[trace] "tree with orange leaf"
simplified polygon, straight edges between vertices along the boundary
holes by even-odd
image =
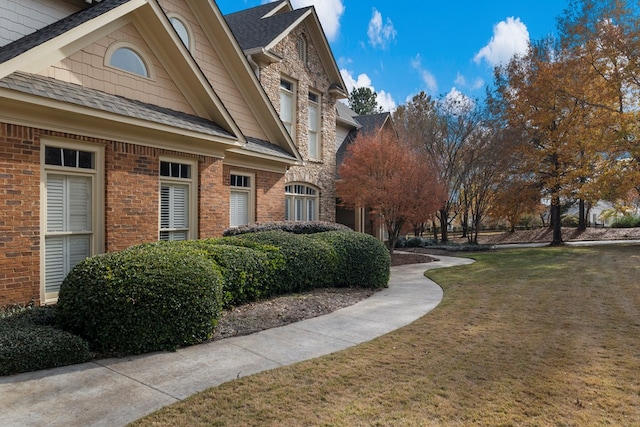
[[[360,135],[349,148],[343,164],[339,168],[340,181],[336,183],[336,191],[345,207],[366,207],[371,209],[373,214],[378,216],[385,226],[388,234],[388,248],[392,253],[403,226],[422,214],[425,218],[436,211],[442,203],[442,187],[438,182],[435,168],[425,168],[425,163],[418,153],[407,144],[400,140],[394,132],[386,130],[377,133]]]

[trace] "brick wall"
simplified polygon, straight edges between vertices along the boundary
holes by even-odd
[[[223,179],[223,171],[222,160],[209,158],[200,158],[199,167],[199,238],[219,237],[229,224],[229,179],[228,172]]]
[[[104,192],[105,248],[99,248],[97,252],[121,250],[138,243],[158,240],[159,178],[159,163],[162,156],[195,160],[198,164],[198,225],[200,238],[220,236],[229,223],[229,178],[223,179],[222,159],[213,158],[118,142],[103,140],[0,123],[0,234],[0,306],[19,303],[40,302],[40,182],[41,178],[40,151],[41,137],[52,137],[105,146]],[[284,186],[282,174],[251,170],[256,176],[258,217],[266,220],[283,219]]]
[[[227,207],[226,216],[223,220],[225,225],[221,232],[229,226],[229,204],[230,176],[232,171],[239,173],[252,173],[255,177],[254,197],[255,215],[255,221],[260,223],[276,221],[283,221],[284,217],[284,209],[285,179],[283,174],[247,168],[233,167],[226,165],[224,167],[224,184],[227,189],[226,193],[226,205]]]
[[[0,123],[0,285],[0,306],[21,302],[26,303],[32,300],[39,302],[40,253],[39,249],[40,231],[39,220],[40,212],[39,208],[40,158],[39,132],[33,129],[4,123]]]

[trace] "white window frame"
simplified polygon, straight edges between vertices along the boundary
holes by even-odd
[[[308,155],[311,160],[322,160],[321,128],[321,95],[318,93],[313,91],[309,91],[308,98]],[[313,113],[315,110],[315,116]]]
[[[63,238],[67,240],[75,236],[88,236],[88,256],[93,256],[104,252],[104,151],[104,147],[91,144],[53,138],[43,138],[41,142],[40,215],[40,301],[45,304],[56,303],[58,296],[58,292],[54,291],[47,292],[47,239]],[[90,182],[91,199],[88,208],[91,230],[73,230],[69,229],[55,230],[48,230],[48,182],[49,176],[61,176],[68,179],[73,177],[88,178]],[[93,168],[85,168],[46,164],[46,147],[83,152],[93,153]],[[68,241],[65,243],[66,251],[63,255],[64,262],[62,274],[66,276],[72,267]],[[68,215],[72,215],[71,209],[65,209],[65,217],[69,220]]]
[[[307,183],[302,183],[294,182],[286,184],[285,189],[285,220],[290,221],[317,221],[319,217],[319,196],[320,192],[318,188]]]
[[[155,73],[150,58],[139,48],[133,44],[128,42],[116,42],[111,44],[107,50],[104,57],[104,65],[108,67],[128,73],[135,76],[151,80],[155,80]],[[112,63],[112,55],[120,49],[127,49],[131,51],[139,57],[146,69],[146,74],[141,74],[132,70],[117,66]]]
[[[198,175],[197,160],[174,157],[166,157],[162,156],[159,160],[159,168],[158,175],[159,179],[158,194],[158,240],[175,240],[175,237],[181,232],[186,232],[186,239],[196,239],[198,235],[198,229],[197,224],[198,216],[197,179]],[[163,187],[170,189],[187,186],[187,193],[188,197],[187,206],[188,211],[187,216],[187,223],[186,227],[172,227],[171,224],[167,227],[163,227],[163,218],[162,193]],[[166,162],[170,164],[186,165],[190,167],[190,177],[172,176],[162,176],[162,164]],[[169,239],[163,239],[163,233],[169,233]]]
[[[171,24],[176,32],[178,36],[182,41],[185,46],[189,51],[193,51],[194,41],[193,32],[190,27],[185,18],[177,14],[171,13],[173,14],[168,14],[168,18]],[[178,28],[176,28],[175,21],[176,21],[184,28],[184,33]]]
[[[291,137],[295,142],[296,134],[296,115],[297,95],[296,97],[297,89],[296,84],[294,81],[287,78],[281,77],[279,90],[280,98],[280,118]],[[286,110],[290,115],[290,121],[285,114],[285,107],[284,100],[289,99],[291,106]]]
[[[240,226],[252,224],[255,222],[255,174],[246,172],[232,171],[230,173],[230,196],[229,225],[232,229]],[[247,203],[246,224],[234,217],[233,207],[233,203],[234,196],[238,196],[239,194],[247,198]],[[248,186],[246,185],[241,186],[233,185],[233,176],[248,178]]]

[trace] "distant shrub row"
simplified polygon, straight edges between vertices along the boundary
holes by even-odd
[[[91,257],[76,265],[64,281],[55,307],[16,307],[0,310],[0,376],[89,361],[93,352],[117,355],[136,354],[159,350],[172,350],[178,347],[203,342],[210,337],[223,308],[278,295],[309,290],[316,287],[339,286],[386,287],[389,276],[390,257],[383,244],[371,236],[354,232],[328,223],[273,223],[265,226],[271,231],[248,232],[249,228],[235,236],[195,241],[160,242],[135,246],[123,251]]]
[[[283,222],[269,222],[250,225],[234,228],[230,228],[224,231],[223,236],[233,236],[250,233],[254,233],[268,231],[283,231],[295,234],[312,234],[330,231],[350,231],[351,229],[344,225],[335,223],[319,221],[287,221]]]
[[[626,215],[615,219],[611,226],[611,227],[616,228],[629,228],[640,227],[640,217],[632,215]]]

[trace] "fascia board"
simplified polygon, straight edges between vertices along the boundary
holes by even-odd
[[[90,136],[97,138],[150,146],[166,149],[224,158],[224,150],[243,146],[236,139],[210,135],[162,124],[124,116],[27,94],[5,89],[0,89],[0,98],[5,105],[11,105],[11,109],[0,109],[0,121],[67,133]]]
[[[137,11],[135,25],[143,31],[145,41],[152,46],[154,53],[186,98],[190,103],[197,115],[207,118],[217,123],[236,136],[239,140],[244,141],[244,136],[233,118],[226,108],[197,64],[169,23],[164,14],[155,1],[151,1],[151,8],[144,8]]]
[[[245,99],[254,101],[247,103],[249,107],[268,137],[269,141],[275,142],[302,162],[302,157],[289,134],[280,120],[279,116],[250,65],[244,53],[217,6],[213,0],[193,2],[190,5],[194,12],[209,41],[219,54],[231,77]],[[222,39],[226,42],[221,45]]]

